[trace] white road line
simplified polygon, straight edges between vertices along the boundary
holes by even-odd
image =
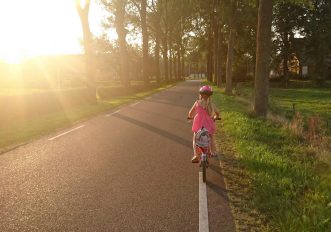
[[[80,125],[82,126],[79,126],[75,128],[73,128],[73,129],[58,135],[47,140],[51,141],[62,136],[72,132],[79,129],[83,127],[85,127],[85,125]]]
[[[139,102],[141,101],[137,102],[133,104],[129,105],[132,107],[142,102]]]
[[[209,224],[208,215],[207,198],[207,194],[206,183],[203,182],[202,177],[202,172],[199,172],[199,232],[209,232]]]
[[[121,111],[119,110],[116,111],[109,114],[106,114],[105,117],[108,117]]]

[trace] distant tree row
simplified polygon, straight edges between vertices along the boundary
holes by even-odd
[[[152,76],[158,82],[182,79],[187,73],[188,67],[192,70],[205,72],[208,80],[220,86],[224,86],[226,93],[231,94],[233,81],[249,77],[255,80],[255,96],[254,109],[257,115],[265,116],[267,111],[269,74],[270,68],[282,67],[283,80],[288,81],[290,77],[292,57],[295,52],[297,60],[309,60],[312,68],[311,75],[316,81],[323,82],[327,74],[326,61],[331,52],[331,2],[326,0],[181,0],[100,0],[100,4],[107,10],[107,19],[104,23],[105,35],[97,39],[97,53],[117,53],[120,67],[119,72],[122,81],[125,86],[130,86],[130,68],[133,61],[130,55],[136,49],[141,57],[140,65],[142,78],[147,86]],[[116,28],[118,39],[114,45],[108,40],[107,33],[110,28]],[[136,46],[132,43],[128,42],[130,38],[139,38],[141,42],[140,46]]]
[[[121,65],[125,69],[121,71],[123,83],[127,86],[130,84],[128,80],[131,60],[129,52],[135,45],[127,43],[129,39],[128,33],[132,39],[133,35],[141,40],[141,47],[137,48],[141,54],[141,69],[143,80],[147,86],[152,75],[159,83],[162,80],[167,81],[183,79],[184,73],[184,68],[186,53],[187,41],[193,27],[192,16],[197,10],[195,0],[182,0],[182,1],[168,0],[100,0],[101,3],[105,8],[109,14],[109,16],[104,24],[105,30],[105,35],[101,39],[103,46],[98,47],[99,52],[111,52],[107,43],[107,29],[115,27],[118,37],[117,43],[111,47],[112,52],[118,52]],[[154,65],[153,73],[150,67],[150,60],[154,61]],[[108,41],[108,44],[112,42]]]

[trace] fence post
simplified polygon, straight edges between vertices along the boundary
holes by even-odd
[[[295,116],[296,110],[295,108],[296,104],[297,103],[294,103],[292,104],[293,116]]]

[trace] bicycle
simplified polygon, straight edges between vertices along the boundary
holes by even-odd
[[[206,128],[202,127],[197,133],[196,131],[196,135],[195,140],[196,138],[195,145],[195,150],[196,154],[199,158],[197,163],[199,163],[199,166],[202,170],[202,174],[203,182],[206,182],[206,168],[207,170],[209,164],[208,159],[209,158],[211,157],[210,146],[210,138],[208,130]],[[217,118],[213,120],[220,120],[220,118]],[[188,120],[192,120],[192,118],[187,118]]]
[[[196,150],[197,150],[200,152],[196,154],[199,156],[199,166],[202,170],[203,183],[204,182],[206,182],[206,169],[207,169],[209,164],[208,162],[208,158],[212,157],[211,156],[210,150],[208,146],[208,148],[199,146],[200,145],[196,145]]]

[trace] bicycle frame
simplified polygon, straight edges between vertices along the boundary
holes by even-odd
[[[210,148],[208,143],[208,147],[201,147],[196,144],[194,150],[195,148],[195,155],[199,156],[199,165],[202,169],[203,177],[203,182],[206,182],[206,168],[208,168],[208,158],[211,157]],[[215,120],[220,120],[220,118],[213,118],[215,122]],[[194,118],[189,117],[186,119],[191,120]],[[207,132],[208,134],[208,131]]]
[[[207,161],[207,154],[206,153],[202,153],[201,156],[200,161],[203,162]]]
[[[200,157],[200,161],[202,158],[207,159],[208,155],[209,157],[210,155],[209,147],[199,147],[197,144],[196,147],[196,154]]]
[[[206,168],[208,168],[208,156],[210,155],[209,151],[209,147],[202,147],[196,146],[197,151],[199,156],[199,166],[202,170],[203,183],[204,182],[206,182]]]

